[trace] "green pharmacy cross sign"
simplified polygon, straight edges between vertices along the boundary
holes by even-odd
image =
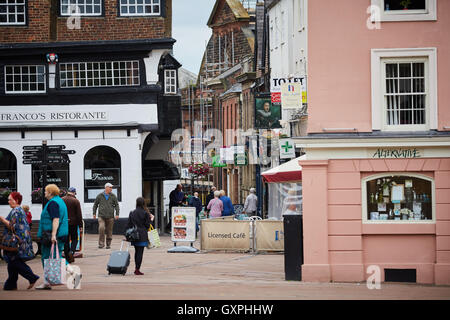
[[[295,157],[295,146],[292,140],[290,139],[281,139],[279,140],[280,152],[280,159],[284,159],[293,158]]]
[[[290,142],[288,141],[286,141],[284,145],[281,146],[284,150],[285,153],[288,153],[290,148],[294,147],[288,143]]]

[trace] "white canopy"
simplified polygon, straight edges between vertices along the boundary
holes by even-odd
[[[278,166],[270,169],[266,171],[261,174],[265,182],[270,183],[280,183],[294,181],[302,181],[302,167],[298,164],[299,160],[305,159],[305,154],[303,156],[296,158]]]

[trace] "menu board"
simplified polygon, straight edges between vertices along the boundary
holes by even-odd
[[[194,242],[196,238],[196,211],[195,207],[172,207],[172,221],[171,240],[174,242]]]

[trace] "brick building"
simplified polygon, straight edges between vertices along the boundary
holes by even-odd
[[[201,127],[204,133],[205,155],[205,162],[211,163],[211,149],[214,149],[214,154],[219,155],[221,148],[246,143],[236,139],[229,130],[243,129],[244,123],[250,121],[251,113],[245,108],[253,106],[243,104],[243,83],[246,78],[238,79],[245,73],[244,68],[253,70],[253,61],[255,46],[255,1],[223,0],[216,0],[207,24],[212,30],[212,34],[206,46],[198,76],[197,83],[188,90],[182,93],[183,97],[182,107],[183,111],[183,126],[189,128],[194,136],[194,120],[202,120]],[[241,203],[245,200],[245,194],[241,187],[244,184],[250,186],[253,182],[243,182],[242,173],[246,166],[235,166],[231,160],[225,167],[213,168],[209,185],[213,184],[219,189],[224,189],[234,204]],[[214,134],[210,129],[217,129],[221,131],[219,135]],[[254,179],[254,175],[248,175],[247,179]]]
[[[48,181],[56,183],[61,188],[76,187],[85,217],[91,217],[93,201],[106,182],[111,182],[119,199],[122,217],[126,217],[134,205],[136,197],[144,195],[156,214],[158,228],[164,225],[162,180],[179,178],[177,170],[167,160],[171,132],[180,126],[180,98],[177,82],[177,70],[181,66],[171,54],[175,40],[171,38],[172,0],[148,0],[135,2],[130,0],[76,0],[76,6],[71,6],[67,0],[0,1],[0,154],[1,190],[19,190],[24,195],[24,203],[32,203],[31,211],[39,212],[39,197],[32,197],[32,192],[39,188],[42,172],[40,164],[22,164],[22,151],[24,145],[40,145],[42,140],[47,140],[48,145],[65,145],[67,149],[75,150],[68,163],[48,165]]]

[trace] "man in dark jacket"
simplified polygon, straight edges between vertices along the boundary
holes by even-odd
[[[177,206],[182,206],[184,199],[184,194],[182,191],[182,186],[181,184],[177,184],[176,189],[172,190],[169,196],[169,217],[168,215],[169,221],[167,227],[168,230],[171,230],[172,207]]]
[[[211,200],[214,199],[214,192],[216,191],[216,187],[214,186],[211,187],[211,192],[207,195],[206,199],[205,208],[205,212],[208,211],[207,208],[208,205]]]
[[[198,192],[195,192],[193,198],[192,196],[189,200],[189,206],[197,208],[196,209],[196,231],[197,233],[199,229],[198,226],[198,220],[199,214],[203,208],[201,199],[199,199],[198,194]]]
[[[69,233],[64,249],[64,253],[67,260],[70,263],[74,261],[73,255],[75,253],[78,242],[78,230],[80,230],[80,235],[82,231],[82,224],[83,220],[82,215],[80,202],[76,197],[76,189],[73,187],[69,187],[67,195],[62,198],[65,203],[67,207],[68,213],[68,223]]]

